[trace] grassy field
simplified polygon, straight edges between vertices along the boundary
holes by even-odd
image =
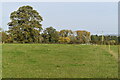
[[[2,47],[3,52],[2,57],[3,62],[2,71],[3,69],[2,77],[5,78],[117,78],[118,76],[118,67],[117,60],[115,56],[117,56],[117,46],[111,46],[111,51],[109,51],[108,46],[104,46],[86,45],[68,44],[4,44]]]
[[[2,45],[0,43],[0,79],[2,79]]]

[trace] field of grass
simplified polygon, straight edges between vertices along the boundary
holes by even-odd
[[[2,79],[2,45],[0,43],[0,79]]]
[[[110,49],[116,53],[118,53],[118,45],[114,45],[110,46],[111,48]]]
[[[118,76],[118,68],[117,59],[113,56],[116,55],[117,55],[117,51],[116,46],[111,46],[111,49],[114,55],[110,54],[110,52],[107,45],[107,47],[103,46],[88,45],[70,44],[3,44],[2,48],[3,52],[2,57],[3,62],[2,67],[3,72],[2,75],[3,78],[117,78]]]

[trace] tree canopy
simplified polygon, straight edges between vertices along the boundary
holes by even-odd
[[[10,18],[11,22],[8,23],[9,27],[10,25],[8,33],[11,35],[12,35],[13,41],[24,43],[33,42],[39,42],[39,38],[40,32],[42,29],[42,25],[40,24],[43,19],[37,11],[35,10],[30,6],[23,6],[18,9],[18,10],[11,13]]]
[[[44,42],[48,42],[53,43],[57,42],[59,37],[58,32],[56,31],[57,30],[52,27],[49,27],[44,30],[42,35],[44,39]]]

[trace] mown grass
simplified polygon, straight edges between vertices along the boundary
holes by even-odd
[[[86,45],[68,44],[4,44],[3,47],[3,56],[2,58],[3,62],[2,71],[3,69],[2,77],[5,78],[117,78],[118,76],[118,65],[116,60],[108,51],[104,50],[101,46],[90,45]]]
[[[2,79],[2,44],[0,44],[0,79]]]

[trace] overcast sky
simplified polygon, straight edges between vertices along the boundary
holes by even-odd
[[[44,21],[42,22],[43,28],[49,27],[51,26],[57,29],[58,30],[66,29],[70,29],[74,31],[77,30],[85,30],[89,31],[93,34],[101,34],[103,30],[104,34],[117,34],[118,32],[118,6],[117,2],[28,2],[30,3],[22,2],[18,2],[20,3],[14,2],[5,2],[7,3],[2,3],[2,26],[4,30],[8,30],[8,28],[7,24],[10,20],[9,17],[11,12],[16,11],[19,7],[27,5],[33,6],[32,7],[39,12],[42,17],[43,17]]]

